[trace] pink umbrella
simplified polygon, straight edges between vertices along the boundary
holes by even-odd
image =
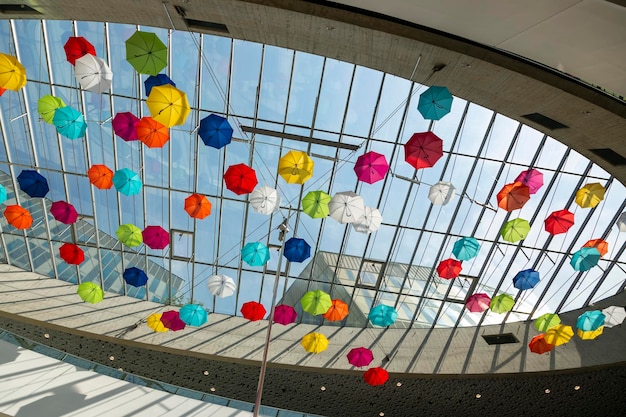
[[[297,313],[295,309],[291,306],[283,304],[276,306],[274,312],[274,322],[284,325],[287,325],[295,322],[297,318]]]
[[[382,180],[385,176],[389,169],[389,165],[386,159],[385,155],[370,151],[358,157],[354,167],[355,172],[359,181],[365,182],[369,184]]]
[[[491,298],[487,294],[483,293],[477,293],[472,295],[466,300],[465,307],[471,312],[482,312],[488,309],[491,302]]]
[[[173,310],[169,310],[162,313],[161,317],[161,321],[165,327],[173,331],[178,331],[183,329],[186,327],[186,323],[181,320],[178,311]]]
[[[170,241],[170,237],[169,233],[160,226],[148,226],[142,231],[143,241],[146,245],[152,249],[163,249],[169,245]]]
[[[364,347],[360,347],[354,348],[347,354],[348,362],[354,366],[360,367],[368,366],[374,359],[372,351]]]
[[[65,224],[70,224],[75,223],[79,215],[73,205],[64,201],[56,201],[51,204],[50,211],[54,218],[58,221]]]
[[[135,115],[129,112],[122,112],[116,114],[112,121],[112,126],[115,134],[121,138],[126,141],[134,141],[139,140],[136,131],[136,126],[139,120]]]
[[[543,185],[543,174],[538,170],[533,168],[522,172],[517,177],[514,182],[520,182],[525,185],[529,187],[530,194],[535,194]]]

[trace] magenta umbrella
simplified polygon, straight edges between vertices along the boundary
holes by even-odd
[[[129,112],[122,112],[116,114],[112,121],[112,126],[115,134],[121,138],[126,141],[134,141],[139,140],[136,131],[136,126],[139,120],[135,115]]]
[[[58,221],[65,224],[70,224],[75,223],[79,215],[73,205],[64,201],[56,201],[51,204],[50,211],[54,218]]]
[[[471,312],[482,312],[488,309],[491,302],[491,298],[487,294],[483,293],[476,293],[471,296],[467,299],[465,303],[465,307]]]
[[[372,351],[364,347],[360,347],[354,348],[347,354],[348,362],[354,366],[360,367],[368,366],[374,359]]]
[[[295,322],[297,318],[297,313],[295,309],[291,306],[283,304],[275,306],[274,315],[274,322],[284,325],[287,325]]]
[[[384,178],[389,169],[389,165],[386,159],[385,155],[372,151],[370,151],[358,157],[354,167],[355,172],[359,181],[362,181],[371,184],[381,180]]]
[[[179,312],[174,310],[170,310],[163,312],[160,319],[164,326],[169,329],[173,331],[178,331],[183,329],[186,327],[186,323],[181,320],[180,317]]]
[[[163,249],[169,245],[170,241],[170,237],[169,233],[160,226],[147,226],[142,232],[143,241],[146,245],[152,249]]]
[[[536,169],[533,168],[528,170],[521,172],[515,180],[514,182],[520,182],[525,185],[529,187],[530,194],[535,194],[543,185],[543,174]]]

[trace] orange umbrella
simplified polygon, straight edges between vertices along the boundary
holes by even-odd
[[[348,305],[344,302],[338,299],[333,299],[331,306],[327,311],[327,312],[322,315],[326,320],[333,321],[341,321],[347,316],[349,312]]]
[[[99,189],[108,189],[112,188],[113,184],[112,179],[114,174],[113,171],[104,165],[98,164],[89,168],[88,172],[88,176],[91,183]]]
[[[530,198],[530,188],[520,182],[515,182],[510,184],[505,185],[497,195],[498,206],[509,212],[523,207]]]
[[[168,128],[164,125],[150,117],[142,117],[136,125],[136,131],[138,139],[144,143],[147,146],[151,148],[162,148],[170,139]]]
[[[8,222],[8,223],[18,229],[24,229],[28,228],[32,225],[33,221],[31,214],[28,210],[18,205],[8,205],[4,211],[4,215]]]
[[[608,253],[608,242],[602,239],[593,239],[588,241],[582,246],[585,247],[595,247],[600,253],[601,257],[602,257]]]
[[[184,208],[187,213],[193,218],[202,219],[210,215],[212,207],[211,203],[205,196],[197,194],[193,194],[186,198]]]

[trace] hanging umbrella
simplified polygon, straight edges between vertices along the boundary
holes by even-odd
[[[33,220],[30,212],[26,209],[18,205],[8,205],[4,211],[4,215],[7,220],[7,222],[17,229],[24,229],[29,228],[32,224]]]
[[[329,212],[329,204],[331,200],[331,196],[326,193],[322,191],[309,191],[306,195],[302,200],[302,211],[306,214],[313,218],[322,218],[328,216]]]
[[[38,101],[38,113],[43,120],[48,124],[52,124],[55,111],[58,109],[67,106],[61,98],[50,95],[43,95]]]
[[[479,251],[480,247],[478,240],[472,237],[464,237],[454,243],[452,251],[453,255],[459,260],[466,261],[476,257]]]
[[[140,119],[131,112],[120,112],[115,115],[112,121],[112,127],[115,134],[121,138],[126,141],[134,141],[138,140],[136,128],[137,124]]]
[[[190,112],[190,107],[186,93],[170,84],[161,85],[153,87],[146,101],[148,108],[153,119],[158,122],[168,127],[184,124]]]
[[[74,140],[85,136],[87,125],[83,115],[77,110],[69,106],[65,106],[57,109],[54,113],[52,121],[56,128],[58,133],[70,139]]]
[[[103,93],[111,88],[113,74],[107,63],[102,59],[96,56],[89,54],[87,54],[75,61],[75,76],[82,89],[97,93]]]
[[[97,164],[90,167],[88,171],[89,182],[95,186],[99,189],[109,189],[113,187],[113,178],[114,174],[113,171],[106,166],[101,164]]]
[[[56,220],[62,223],[67,224],[72,224],[76,222],[79,215],[73,205],[64,201],[56,201],[51,204],[50,212]]]
[[[544,337],[546,342],[555,346],[559,346],[566,343],[573,337],[574,333],[572,327],[570,326],[559,324],[547,330]]]
[[[509,184],[505,185],[497,195],[498,206],[508,212],[522,208],[530,198],[529,187],[519,182]]]
[[[521,271],[516,274],[513,280],[514,287],[520,290],[526,290],[534,288],[538,284],[540,280],[540,275],[538,271],[531,269],[527,269]]]
[[[386,159],[385,155],[372,151],[370,151],[358,157],[354,167],[355,172],[359,181],[365,182],[369,184],[372,184],[383,179],[389,170],[389,165]]]
[[[330,295],[323,291],[319,290],[312,290],[305,293],[301,298],[300,302],[304,311],[312,315],[320,315],[326,313],[332,305],[332,301]]]
[[[123,278],[127,284],[137,287],[145,286],[147,284],[148,278],[147,274],[141,269],[136,267],[131,267],[125,269],[123,273]]]
[[[291,262],[303,262],[310,257],[310,252],[311,248],[309,244],[303,239],[292,237],[285,242],[284,247],[284,256]]]
[[[6,201],[8,197],[6,189],[1,183],[0,186],[0,204],[4,204]]]
[[[122,224],[117,228],[116,235],[120,241],[124,244],[129,247],[135,247],[140,246],[143,242],[143,237],[140,229],[136,226],[132,224]]]
[[[405,154],[405,161],[416,169],[432,167],[443,155],[443,141],[432,132],[414,133],[404,146]]]
[[[266,264],[270,259],[270,252],[267,246],[260,242],[249,242],[242,248],[241,253],[242,260],[251,266],[262,266]]]
[[[530,225],[528,221],[520,218],[517,218],[507,221],[502,228],[500,233],[503,239],[504,240],[513,243],[517,242],[524,239],[528,234],[530,230]]]
[[[160,313],[154,313],[149,316],[146,320],[148,327],[150,328],[156,332],[167,332],[168,329],[164,326],[161,320],[162,314]]]
[[[64,46],[67,61],[73,65],[75,65],[76,60],[88,54],[95,56],[96,52],[95,48],[88,40],[81,36],[77,36],[75,37],[69,37]]]
[[[597,248],[593,247],[583,247],[574,253],[570,262],[571,266],[577,271],[581,271],[581,272],[590,270],[593,267],[597,265],[601,257],[600,253]]]
[[[432,204],[437,205],[446,205],[454,199],[456,189],[450,182],[440,181],[430,187],[428,197]]]
[[[545,230],[549,233],[554,235],[559,234],[566,233],[574,224],[574,214],[566,209],[558,210],[553,212],[545,219],[544,224]]]
[[[465,307],[471,312],[482,312],[488,309],[491,303],[491,298],[485,293],[477,293],[468,297],[465,303]]]
[[[5,92],[7,90],[1,87],[0,88],[0,96],[2,96]]]
[[[368,319],[373,325],[382,327],[386,327],[394,324],[398,316],[397,311],[393,307],[382,304],[379,304],[371,309],[368,315]]]
[[[251,321],[255,321],[262,320],[266,314],[266,310],[262,304],[252,301],[250,301],[243,304],[240,310],[243,317]]]
[[[372,351],[364,347],[358,347],[350,350],[350,351],[347,355],[348,361],[351,365],[359,367],[367,366],[373,361],[374,357]]]
[[[206,146],[212,147],[216,149],[220,149],[230,143],[233,135],[233,129],[227,119],[215,114],[211,114],[201,120],[198,132],[198,134]]]
[[[359,218],[355,223],[351,223],[356,232],[368,234],[377,231],[380,227],[382,223],[382,217],[379,210],[375,208],[368,207],[364,207],[364,212],[363,216]]]
[[[603,333],[604,327],[605,326],[600,326],[600,327],[594,330],[588,331],[584,331],[580,329],[577,330],[577,335],[583,340],[591,340],[595,339]]]
[[[222,298],[230,296],[234,294],[236,289],[236,284],[232,278],[222,274],[217,274],[209,277],[207,282],[207,286],[212,295]]]
[[[179,316],[181,320],[190,326],[198,327],[208,322],[208,314],[206,310],[202,305],[196,304],[187,304],[180,308]]]
[[[255,171],[245,164],[241,163],[240,164],[232,165],[228,168],[224,174],[224,180],[228,189],[238,195],[247,194],[252,192],[258,183]]]
[[[49,192],[49,188],[48,183],[45,177],[40,174],[36,171],[32,170],[22,170],[18,176],[17,179],[21,190],[33,198],[43,198]]]
[[[137,137],[140,141],[150,148],[161,148],[169,141],[170,137],[168,127],[150,117],[146,116],[140,119],[136,124],[135,129]]]
[[[59,254],[62,259],[68,264],[74,265],[78,265],[82,263],[85,258],[84,253],[81,248],[74,244],[64,243],[59,249]]]
[[[462,265],[460,261],[450,258],[445,260],[441,261],[437,267],[437,272],[440,277],[446,279],[452,279],[458,277],[462,270]]]
[[[597,206],[604,198],[605,192],[605,188],[599,183],[589,183],[584,186],[576,192],[575,201],[581,208],[593,208]]]
[[[328,348],[329,343],[327,338],[323,334],[319,333],[312,332],[304,336],[301,341],[301,344],[307,352],[316,354],[320,353],[324,351]]]
[[[626,212],[623,212],[619,217],[616,223],[616,224],[618,228],[619,232],[626,232]]]
[[[156,75],[150,75],[144,82],[145,92],[146,96],[149,96],[153,87],[162,85],[169,84],[176,87],[176,83],[175,83],[165,74],[160,73]]]
[[[178,331],[182,330],[186,327],[186,323],[180,319],[180,312],[173,310],[169,310],[162,313],[161,317],[161,321],[165,328],[174,331]]]
[[[295,322],[297,318],[297,313],[295,309],[291,306],[283,304],[275,306],[274,313],[274,319],[273,317],[274,322],[284,325],[287,325]]]
[[[266,186],[258,187],[253,190],[249,197],[250,204],[257,213],[268,215],[278,211],[280,207],[280,197],[276,189]]]
[[[602,239],[593,239],[588,241],[582,246],[585,247],[595,247],[599,252],[601,257],[604,257],[608,252],[608,242]]]
[[[101,287],[96,284],[92,282],[84,282],[79,285],[78,284],[77,293],[82,300],[89,303],[94,304],[98,303],[102,301],[104,297],[104,292]]]
[[[621,325],[626,318],[626,309],[622,306],[610,306],[602,310],[602,313],[606,316],[604,327],[611,328],[615,326]]]
[[[536,319],[535,324],[534,323],[536,329],[541,332],[545,332],[549,329],[558,325],[561,323],[560,317],[555,313],[545,313]]]
[[[280,158],[278,166],[278,173],[287,183],[296,184],[302,184],[312,177],[314,168],[314,162],[305,152],[290,150],[289,152]]]
[[[25,67],[19,62],[15,56],[0,53],[0,87],[13,91],[17,91],[26,85],[27,80]]]
[[[580,330],[585,331],[592,331],[596,330],[601,327],[604,326],[606,317],[600,310],[590,310],[592,311],[587,311],[580,315],[577,320],[576,327]]]
[[[500,314],[511,311],[515,303],[515,299],[508,294],[499,294],[491,299],[491,302],[489,306],[489,309],[494,312]]]
[[[447,87],[441,86],[432,86],[420,95],[417,108],[420,113],[425,119],[432,120],[439,120],[444,116],[450,112],[453,98]]]
[[[212,205],[208,199],[204,196],[199,194],[193,194],[185,199],[184,206],[185,211],[189,214],[190,217],[198,219],[203,219],[210,215],[212,209]]]
[[[329,213],[332,218],[343,224],[356,222],[364,215],[365,209],[364,203],[362,197],[351,191],[337,192],[328,204]]]
[[[113,176],[112,181],[117,191],[125,195],[130,196],[134,195],[139,194],[143,185],[141,179],[138,174],[131,170],[127,168],[123,168],[115,172]]]
[[[530,194],[535,194],[543,185],[543,174],[536,169],[533,168],[522,172],[515,178],[514,182],[520,182],[525,185],[528,186]]]
[[[349,314],[349,310],[348,305],[344,302],[338,299],[331,300],[331,305],[329,309],[322,315],[326,320],[331,321],[340,321],[344,319]]]
[[[126,59],[139,74],[157,75],[161,70],[167,66],[167,47],[158,37],[155,33],[142,31],[136,31],[133,35],[126,40]]]
[[[372,386],[377,386],[385,384],[388,380],[389,376],[388,377],[388,372],[384,369],[380,367],[375,367],[367,370],[364,374],[363,378],[366,383]]]
[[[529,348],[533,353],[542,354],[551,351],[555,346],[549,343],[545,339],[545,334],[539,334],[531,339],[529,344]]]
[[[170,242],[170,237],[169,233],[160,226],[152,225],[154,226],[148,226],[142,231],[142,235],[143,241],[146,245],[152,249],[158,250],[166,248]]]

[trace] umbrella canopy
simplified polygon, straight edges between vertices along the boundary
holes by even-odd
[[[278,173],[287,183],[296,184],[302,184],[312,177],[314,168],[314,162],[305,152],[290,150],[289,152],[280,158],[278,166]]]
[[[565,209],[552,212],[544,221],[545,230],[549,233],[554,235],[559,234],[566,233],[574,224],[574,214]]]
[[[382,385],[387,382],[388,378],[389,378],[388,373],[386,370],[380,367],[375,367],[369,369],[365,372],[363,377],[366,383],[372,386],[377,386]]]
[[[365,182],[369,184],[372,184],[383,179],[389,170],[389,165],[386,159],[385,155],[372,151],[370,151],[360,156],[359,156],[354,166],[354,170],[359,181]]]
[[[255,321],[262,320],[266,314],[266,310],[262,304],[252,301],[250,301],[243,304],[240,310],[244,318],[245,318],[251,321]]]
[[[576,192],[575,201],[581,208],[593,208],[597,206],[604,198],[605,192],[605,188],[599,183],[589,183],[584,186]]]
[[[606,316],[604,327],[611,328],[618,325],[621,325],[626,318],[626,309],[622,306],[610,306],[602,310],[602,313]]]
[[[190,107],[186,93],[170,84],[164,84],[162,85],[153,87],[146,101],[148,108],[153,119],[167,127],[184,124],[190,112]]]
[[[138,174],[131,170],[127,168],[123,168],[115,172],[112,178],[112,181],[117,191],[125,195],[130,196],[135,195],[139,193],[143,185],[142,181]]]
[[[602,334],[604,329],[604,326],[600,326],[598,329],[590,331],[584,331],[580,329],[577,330],[577,335],[583,340],[592,340],[596,338]]]
[[[134,141],[138,139],[136,128],[137,124],[140,119],[131,112],[120,112],[115,115],[112,121],[112,127],[116,135],[126,141]]]
[[[64,46],[67,61],[73,65],[75,65],[76,60],[88,54],[93,56],[97,55],[95,48],[87,39],[81,36],[72,37],[69,37]]]
[[[536,319],[534,324],[536,329],[541,332],[545,332],[549,329],[558,325],[561,323],[560,317],[555,313],[545,313]]]
[[[318,315],[326,313],[330,309],[332,305],[332,301],[330,295],[320,290],[312,290],[305,293],[301,298],[300,302],[304,311],[312,315]]]
[[[362,197],[351,191],[337,192],[328,204],[330,216],[334,219],[343,224],[356,222],[364,215],[365,209],[364,203]]]
[[[515,303],[515,299],[508,294],[499,294],[491,299],[491,302],[489,306],[489,309],[494,312],[500,314],[511,311]]]
[[[31,226],[33,221],[31,214],[28,210],[18,205],[8,205],[4,211],[4,215],[7,220],[7,222],[17,229],[25,229]]]
[[[256,172],[250,167],[245,164],[241,163],[240,164],[232,165],[228,168],[224,174],[224,180],[227,188],[231,191],[238,195],[248,194],[252,192],[258,183]]]
[[[472,237],[464,237],[454,243],[452,252],[455,257],[459,260],[464,261],[469,260],[477,256],[479,251],[480,247],[478,240]]]
[[[319,333],[312,332],[304,336],[301,341],[301,344],[307,352],[316,354],[320,353],[324,351],[328,348],[329,343],[327,338],[323,334]]]
[[[284,247],[284,256],[291,262],[303,262],[310,257],[310,253],[311,249],[310,245],[303,239],[292,237],[285,242]]]
[[[488,309],[491,303],[491,298],[485,293],[477,293],[468,297],[465,303],[465,307],[471,312],[482,312]]]
[[[533,353],[542,354],[551,351],[555,346],[549,343],[545,339],[545,334],[539,334],[531,339],[529,344],[529,348]]]
[[[72,224],[76,222],[79,215],[73,205],[64,201],[56,201],[51,204],[50,212],[56,220],[62,223],[67,224]]]
[[[75,76],[82,89],[97,93],[103,93],[111,88],[113,74],[107,63],[102,59],[96,56],[90,54],[86,54],[75,61]]]
[[[165,74],[160,73],[156,75],[150,75],[144,82],[145,92],[146,96],[149,96],[153,87],[162,85],[169,84],[176,87],[176,83],[175,83]]]
[[[198,132],[198,134],[205,145],[218,149],[230,144],[233,134],[233,129],[227,119],[215,114],[211,114],[201,120]]]
[[[577,251],[573,254],[570,263],[573,268],[578,271],[587,271],[597,265],[601,257],[600,253],[597,248],[593,247],[583,247]]]
[[[157,75],[161,70],[167,66],[167,47],[158,37],[155,33],[140,31],[136,31],[133,35],[126,40],[126,59],[139,74]]]
[[[143,143],[150,148],[161,148],[169,141],[170,137],[168,127],[148,116],[143,117],[136,123],[135,128],[137,138]]]
[[[1,87],[0,88],[0,96],[2,96],[6,91],[7,90]]]
[[[197,194],[193,194],[185,199],[184,206],[185,211],[189,214],[190,217],[198,219],[203,219],[210,215],[212,209],[212,205],[208,199],[203,195]]]
[[[439,120],[444,116],[450,112],[453,98],[446,86],[432,86],[420,95],[417,108],[420,113],[425,119],[432,120]]]
[[[164,229],[161,226],[153,225],[152,226],[148,226],[142,231],[142,235],[143,241],[146,245],[152,249],[158,250],[166,248],[170,242],[170,234]]]
[[[52,121],[56,128],[58,133],[70,139],[74,140],[85,136],[87,125],[83,115],[77,110],[69,106],[65,106],[57,109],[54,113]]]
[[[25,67],[19,62],[15,56],[0,53],[0,88],[17,91],[26,85],[27,80]]]
[[[148,327],[155,331],[156,332],[167,332],[168,329],[165,327],[161,321],[162,314],[160,313],[154,313],[149,316],[146,320]]]
[[[514,287],[520,290],[526,290],[534,288],[538,284],[540,280],[540,275],[538,271],[531,269],[527,269],[521,271],[516,274],[513,280]]]
[[[84,252],[77,245],[68,243],[64,243],[59,249],[59,254],[62,259],[68,264],[77,265],[81,264],[85,260]]]
[[[297,313],[295,309],[291,306],[283,304],[275,306],[274,313],[274,319],[273,317],[274,322],[284,325],[287,325],[295,322],[297,318]]]
[[[313,218],[322,218],[328,216],[329,212],[329,204],[331,200],[331,196],[326,193],[322,191],[309,191],[302,200],[302,211],[306,214]]]
[[[141,269],[136,267],[131,267],[125,269],[123,273],[123,278],[127,284],[137,287],[145,286],[147,284],[148,278],[147,274]]]
[[[585,247],[595,247],[599,252],[601,257],[603,257],[607,254],[609,249],[608,246],[608,242],[602,239],[593,239],[588,241],[582,246]]]
[[[43,120],[48,124],[52,124],[55,111],[58,109],[67,106],[61,98],[50,95],[43,95],[38,101],[38,113]]]
[[[460,261],[450,258],[445,260],[441,261],[437,267],[437,272],[440,277],[446,279],[452,279],[458,277],[462,270],[462,265]]]
[[[95,186],[99,189],[109,189],[113,187],[113,178],[114,174],[113,171],[106,166],[101,164],[97,164],[90,167],[87,174],[89,178],[90,183]]]
[[[337,299],[331,300],[331,305],[329,309],[322,315],[326,320],[331,321],[340,321],[344,319],[349,313],[349,309],[347,304],[341,300]]]
[[[368,234],[377,231],[380,227],[382,223],[382,217],[379,210],[375,208],[368,207],[364,207],[364,213],[355,223],[351,223],[356,232]]]
[[[386,327],[392,325],[396,320],[398,316],[397,311],[393,307],[381,304],[376,306],[371,309],[368,315],[368,319],[373,325],[382,327]]]
[[[161,321],[165,328],[174,331],[178,331],[182,330],[186,327],[186,323],[180,319],[180,312],[173,310],[169,310],[162,313],[161,317]]]
[[[443,155],[443,141],[431,131],[413,134],[404,146],[405,156],[405,161],[416,169],[432,167]]]
[[[515,182],[520,182],[525,185],[528,186],[530,194],[535,194],[543,185],[543,174],[536,169],[533,168],[522,172],[515,178]]]
[[[179,315],[181,320],[190,326],[198,327],[208,322],[208,314],[205,308],[198,304],[187,304],[180,308]]]
[[[498,206],[503,209],[510,212],[514,210],[521,209],[530,198],[529,187],[519,182],[515,182],[510,184],[505,185],[497,195]]]
[[[253,190],[249,197],[250,204],[257,213],[269,215],[279,210],[281,200],[276,189],[266,186],[258,187]]]
[[[616,224],[618,228],[619,232],[626,232],[626,212],[623,212],[619,217],[616,223]]]
[[[437,205],[446,205],[454,199],[456,189],[450,182],[440,181],[430,187],[428,197],[432,204]]]
[[[507,221],[502,228],[500,233],[503,239],[504,240],[513,243],[517,242],[524,239],[528,234],[530,230],[530,225],[528,221],[520,218],[517,218]]]
[[[101,287],[96,284],[92,282],[84,282],[79,285],[78,284],[77,293],[82,300],[89,303],[94,304],[98,303],[102,301],[104,297],[104,292]]]
[[[262,266],[266,264],[270,259],[270,252],[267,246],[260,242],[249,242],[242,248],[241,253],[242,260],[246,262],[249,266]]]
[[[576,327],[580,330],[587,332],[588,331],[594,331],[603,326],[604,326],[606,317],[600,310],[590,310],[592,311],[587,311],[580,315],[577,320]]]
[[[547,330],[544,337],[546,342],[555,346],[559,346],[566,343],[573,337],[574,333],[572,327],[570,326],[559,324]]]
[[[8,197],[6,189],[1,183],[0,186],[0,204],[2,204],[6,201]]]
[[[18,176],[17,179],[21,190],[33,198],[43,198],[49,192],[49,188],[48,183],[45,177],[44,177],[36,171],[32,170],[22,170]]]
[[[347,356],[348,361],[351,365],[359,367],[367,366],[373,361],[374,357],[372,351],[364,347],[358,347],[350,350]]]
[[[207,281],[207,286],[212,295],[223,298],[233,295],[236,289],[236,285],[234,280],[232,278],[222,274],[217,274],[209,277]]]
[[[121,224],[116,231],[116,235],[120,241],[124,244],[129,247],[133,247],[140,246],[143,242],[143,238],[141,230],[136,226],[132,224]]]

